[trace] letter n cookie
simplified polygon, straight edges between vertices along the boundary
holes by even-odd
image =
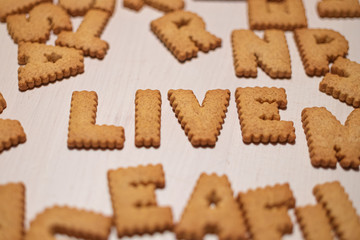
[[[322,76],[329,72],[329,62],[333,62],[337,57],[342,56],[346,56],[349,48],[347,40],[339,33],[335,31],[327,29],[296,29],[294,32],[294,37],[307,75],[312,76]]]
[[[108,148],[112,149],[116,148],[119,149],[123,148],[124,142],[125,141],[124,128],[111,125],[95,125],[98,99],[96,92],[80,91],[82,92],[74,91],[72,97],[70,114],[68,138],[68,148]]]
[[[347,17],[360,17],[360,5],[359,0],[323,0],[318,2],[317,8],[319,16],[322,17],[342,18]]]
[[[236,100],[242,133],[244,143],[260,143],[258,142],[266,143],[270,142],[274,143],[279,142],[286,142],[293,143],[295,140],[295,130],[291,121],[280,121],[279,109],[285,109],[287,104],[285,89],[281,88],[260,88],[258,87],[252,88],[246,87],[248,88],[236,88]]]
[[[325,108],[312,107],[314,108],[305,108],[302,112],[302,118],[303,128],[306,135],[310,156],[311,162],[314,167],[335,168],[338,161],[342,167],[347,169],[348,168],[358,169],[360,162],[360,109],[355,109],[348,117],[344,126]]]
[[[14,14],[26,13],[27,12],[33,7],[38,4],[44,2],[52,2],[52,0],[0,0],[0,20],[1,22],[5,22],[7,18],[7,16]]]
[[[203,173],[198,180],[190,199],[181,217],[180,222],[176,225],[175,232],[178,239],[203,239],[206,234],[210,233],[218,235],[219,239],[238,240],[243,239],[247,239],[247,233],[241,210],[233,196],[233,192],[231,188],[230,183],[225,175],[220,177],[215,174],[209,175]]]
[[[282,239],[282,236],[287,233],[291,233],[293,225],[289,216],[287,213],[289,208],[293,208],[295,204],[295,200],[288,184],[284,184],[280,185],[276,185],[272,187],[258,188],[254,190],[250,190],[246,193],[239,193],[238,200],[243,210],[246,223],[253,239],[261,240],[276,239]]]
[[[307,27],[307,20],[305,14],[305,10],[303,5],[302,0],[248,0],[248,9],[250,28],[253,30],[278,29],[287,30],[293,30],[297,28]]]
[[[201,107],[194,94],[191,90],[179,90],[169,90],[168,94],[168,98],[175,114],[188,137],[192,145],[196,147],[201,146],[205,147],[208,146],[215,146],[216,141],[222,127],[229,103],[230,95],[230,90],[211,90],[207,92]]]
[[[221,39],[213,35],[205,30],[205,23],[199,16],[193,13],[179,10],[174,12],[169,13],[158,19],[151,21],[151,29],[179,61],[183,62],[197,56],[197,52],[199,51],[207,52],[221,46]]]
[[[153,165],[123,168],[108,171],[108,182],[111,198],[114,214],[114,219],[118,237],[138,235],[147,233],[151,234],[157,232],[162,232],[166,230],[171,230],[173,226],[172,213],[170,207],[158,207],[156,202],[155,189],[158,188],[164,188],[165,184],[165,179],[162,165],[158,164],[159,165]]]
[[[333,97],[354,107],[360,107],[360,64],[338,56],[331,68],[331,73],[327,73],[323,79],[320,83],[319,87],[320,91],[321,91],[333,96]]]
[[[38,42],[45,43],[49,38],[51,28],[55,34],[59,34],[63,30],[72,31],[72,26],[70,18],[64,9],[57,5],[50,3],[43,3],[33,8],[29,13],[29,18],[27,19],[25,14],[21,14],[11,15],[7,18],[7,25],[8,31],[11,36],[16,43],[23,41],[26,42]]]
[[[59,80],[63,79],[65,77],[73,76],[84,72],[83,53],[80,51],[63,47],[53,46],[36,43],[22,43],[19,44],[18,53],[18,61],[20,65],[26,65],[24,66],[20,66],[18,72],[18,81],[19,89],[23,91]]]
[[[0,240],[22,240],[24,233],[24,227],[25,205],[25,186],[21,183],[12,183],[4,185],[0,185]]]
[[[94,58],[103,59],[109,47],[107,42],[104,41],[99,38],[105,27],[112,13],[96,9],[90,9],[86,14],[82,22],[76,32],[63,31],[59,34],[57,39],[55,43],[60,46],[75,48],[79,50],[82,50],[85,56],[90,56]]]
[[[257,77],[257,68],[258,64],[271,78],[291,78],[291,63],[290,56],[284,32],[279,30],[266,30],[264,36],[264,40],[260,39],[252,30],[234,30],[231,37],[232,41],[234,64],[236,76],[241,77]]]
[[[89,239],[107,240],[109,235],[112,224],[112,218],[103,216],[103,215],[89,211],[79,210],[75,208],[55,206],[51,208],[48,208],[44,211],[36,216],[36,218],[30,223],[30,227],[26,235],[25,240],[50,240],[55,239],[55,234],[64,234],[73,237],[84,239]]]
[[[148,147],[152,146],[157,147],[161,146],[160,145],[160,137],[161,115],[161,96],[160,91],[156,90],[151,90],[138,90],[136,93],[135,106],[135,144],[138,148],[143,146]]]
[[[360,239],[360,219],[347,194],[344,189],[338,181],[330,182],[314,186],[313,192],[319,204],[321,204],[326,210],[329,219],[334,231],[338,237],[338,239],[345,240],[353,240]]]

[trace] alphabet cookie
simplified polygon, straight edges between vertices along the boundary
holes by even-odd
[[[291,63],[290,56],[284,32],[279,30],[266,30],[264,34],[264,40],[260,39],[252,30],[234,30],[231,35],[232,43],[234,64],[236,76],[241,77],[257,77],[257,66],[261,67],[271,78],[291,78]]]
[[[20,66],[18,71],[19,89],[23,91],[59,80],[63,79],[65,77],[74,76],[85,71],[84,70],[83,55],[81,51],[64,47],[53,46],[36,43],[25,42],[20,42],[18,50],[18,63],[26,66]]]
[[[154,8],[164,12],[169,12],[177,10],[180,10],[184,8],[184,1],[182,0],[123,0],[123,6],[132,9],[136,11],[138,11],[142,8],[144,4],[146,4]]]
[[[119,127],[111,125],[95,125],[98,99],[96,92],[80,91],[82,92],[75,91],[72,96],[68,134],[68,139],[67,143],[69,148],[100,148],[104,149],[107,148],[112,149],[116,148],[119,149],[123,148],[124,142],[125,140],[123,127]]]
[[[115,6],[116,0],[75,0],[77,1],[69,0],[59,0],[59,5],[60,5],[72,16],[84,16],[91,8],[98,9],[109,12],[111,14],[113,13]]]
[[[338,56],[331,68],[331,73],[327,73],[323,79],[320,83],[319,87],[320,91],[327,93],[328,95],[332,95],[333,97],[354,107],[360,107],[360,64]]]
[[[169,90],[168,94],[168,98],[175,114],[188,137],[189,140],[194,147],[203,146],[201,147],[211,146],[215,146],[216,141],[222,127],[229,103],[230,95],[230,91],[220,89],[207,91],[206,95],[200,107],[200,105],[194,94],[191,90],[184,90],[180,89],[178,90]]]
[[[0,92],[0,115],[7,106],[5,99],[4,99],[2,94]]]
[[[305,108],[302,112],[302,118],[303,128],[307,139],[311,162],[314,167],[335,168],[338,161],[342,167],[347,169],[348,168],[358,169],[360,164],[360,109],[355,109],[348,117],[344,126],[325,108],[312,107],[314,108]]]
[[[278,109],[285,109],[287,104],[285,89],[281,88],[262,88],[258,87],[252,88],[248,87],[246,88],[237,88],[235,95],[239,118],[242,132],[243,140],[246,143],[260,143],[258,142],[266,143],[270,142],[274,143],[278,142],[285,143],[283,142],[293,143],[296,137],[293,122],[289,121],[280,121],[280,117]]]
[[[209,51],[221,46],[221,39],[213,35],[205,30],[205,23],[199,16],[191,12],[178,10],[167,14],[151,22],[151,29],[155,34],[165,45],[180,62],[183,62],[197,56],[197,52],[200,50],[206,53]]]
[[[339,33],[335,31],[327,29],[307,29],[296,29],[294,32],[294,37],[307,75],[312,76],[322,76],[329,72],[329,63],[334,61],[337,57],[342,56],[346,56],[349,48],[347,40]]]
[[[52,2],[52,0],[0,0],[0,22],[5,22],[7,17],[8,16],[14,14],[26,13],[32,8],[36,5],[43,2]]]
[[[317,7],[318,13],[320,17],[331,17],[335,18],[354,17],[360,17],[360,4],[358,0],[322,0],[318,2]]]

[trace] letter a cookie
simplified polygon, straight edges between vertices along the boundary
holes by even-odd
[[[72,96],[70,114],[68,140],[68,148],[108,148],[112,149],[116,148],[119,149],[123,148],[125,139],[124,134],[124,130],[122,127],[103,125],[95,125],[98,98],[96,92],[83,91],[79,92],[75,91]]]
[[[338,56],[331,68],[331,73],[327,73],[323,79],[320,83],[319,87],[320,91],[327,93],[328,95],[332,95],[333,97],[354,107],[360,107],[360,64]]]
[[[345,18],[343,17],[360,17],[360,5],[359,0],[323,0],[318,2],[317,9],[320,17]]]
[[[338,161],[342,167],[347,169],[348,168],[358,169],[360,164],[360,109],[355,109],[348,117],[344,126],[325,108],[320,108],[315,107],[311,108],[305,108],[302,112],[302,121],[308,144],[311,162],[314,167],[335,168]]]
[[[257,77],[257,68],[258,64],[271,78],[291,78],[291,63],[290,56],[284,32],[279,30],[267,30],[264,34],[264,40],[260,39],[252,30],[234,30],[231,37],[232,41],[234,64],[236,76],[241,77]]]
[[[205,30],[205,23],[199,16],[193,13],[179,10],[174,12],[169,13],[158,19],[151,21],[151,29],[156,35],[165,45],[180,62],[183,62],[197,56],[197,52],[200,50],[204,52],[207,52],[221,46],[221,39],[211,34]]]
[[[169,90],[168,94],[168,98],[175,114],[188,137],[191,143],[194,147],[203,146],[203,147],[210,146],[215,146],[216,141],[225,118],[230,97],[230,90],[211,90],[207,92],[201,107],[194,94],[191,90],[178,90]]]

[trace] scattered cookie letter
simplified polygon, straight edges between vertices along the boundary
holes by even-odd
[[[360,162],[360,109],[355,109],[348,117],[344,126],[325,108],[312,107],[314,108],[305,108],[302,112],[302,118],[303,128],[307,139],[311,162],[314,167],[335,168],[338,161],[343,168],[349,168],[358,169]]]
[[[123,127],[103,125],[95,125],[98,99],[96,92],[80,91],[82,92],[75,91],[72,96],[68,134],[68,148],[100,148],[104,149],[106,148],[113,149],[115,148],[119,149],[123,148],[124,142],[125,140]]]
[[[220,89],[207,91],[206,95],[201,106],[200,105],[194,94],[191,90],[184,90],[180,89],[178,90],[169,90],[168,94],[168,98],[175,114],[188,137],[192,145],[196,147],[201,146],[205,147],[208,146],[215,146],[216,141],[222,127],[229,103],[230,95],[230,91]]]
[[[294,37],[307,75],[312,76],[322,76],[329,72],[329,62],[333,62],[337,57],[342,56],[346,56],[349,48],[347,40],[339,33],[335,31],[327,29],[296,29],[294,32]]]
[[[211,34],[205,30],[205,23],[199,16],[193,13],[179,10],[174,12],[169,13],[158,19],[151,21],[151,29],[157,36],[180,62],[183,62],[197,56],[197,52],[200,50],[204,52],[207,52],[221,46],[221,39]]]
[[[295,131],[292,121],[280,121],[280,117],[278,109],[285,109],[287,104],[285,89],[281,88],[268,88],[266,87],[262,88],[258,87],[252,88],[248,87],[246,88],[237,88],[235,97],[237,105],[239,118],[242,131],[243,141],[246,143],[260,143],[258,142],[266,143],[270,142],[274,143],[279,142],[283,143],[287,142],[292,143],[296,140]]]
[[[175,232],[178,239],[203,239],[207,233],[212,233],[218,235],[219,239],[237,240],[242,239],[247,239],[246,234],[247,236],[246,228],[241,211],[234,197],[228,178],[224,175],[220,177],[215,174],[209,175],[203,173],[198,180],[190,199],[181,217],[180,222],[176,225]]]
[[[236,76],[241,77],[257,77],[257,66],[261,67],[271,78],[291,78],[291,63],[290,56],[284,32],[279,30],[266,30],[264,34],[264,40],[260,39],[252,30],[234,30],[231,37],[232,41],[234,64]]]
[[[171,230],[173,226],[171,207],[158,207],[157,205],[155,191],[156,188],[164,188],[165,184],[165,179],[162,165],[158,164],[159,165],[152,165],[124,168],[120,168],[116,170],[110,170],[108,173],[108,182],[111,198],[114,214],[114,218],[115,224],[119,238],[126,236],[139,235],[147,233],[151,234],[157,232],[162,232],[166,230]]]
[[[59,5],[63,7],[71,16],[84,16],[91,8],[95,9],[99,9],[105,11],[106,11],[112,14],[114,10],[115,6],[116,0],[79,0],[75,1],[71,0],[59,0]]]
[[[292,228],[293,226],[290,218],[287,213],[289,208],[293,208],[295,204],[295,200],[288,184],[284,184],[280,185],[276,185],[272,187],[258,188],[254,190],[250,190],[246,193],[239,193],[238,200],[243,210],[247,225],[253,239],[261,240],[276,239],[282,239],[282,235],[292,232]]]
[[[0,115],[7,106],[7,104],[4,98],[3,97],[3,96],[0,92]]]
[[[143,146],[148,147],[152,146],[157,147],[161,146],[160,145],[160,138],[161,116],[161,96],[160,91],[156,90],[151,90],[137,90],[136,94],[135,105],[135,144],[138,148]]]
[[[331,17],[335,18],[356,17],[360,17],[360,5],[359,0],[323,0],[319,2],[318,1],[317,9],[320,17]]]
[[[36,5],[43,2],[52,2],[52,0],[0,0],[0,22],[5,22],[7,17],[8,16],[14,14],[26,13],[32,8]]]
[[[123,6],[138,11],[142,8],[144,4],[146,4],[161,11],[165,12],[169,12],[177,10],[180,10],[184,8],[184,1],[182,0],[123,0]]]

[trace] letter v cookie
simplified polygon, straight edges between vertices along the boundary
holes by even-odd
[[[83,53],[77,50],[63,47],[53,46],[36,43],[22,43],[19,44],[18,53],[18,61],[20,65],[25,65],[20,67],[18,71],[19,89],[23,91],[59,80],[63,79],[65,77],[73,76],[84,72]]]
[[[169,90],[168,95],[169,100],[174,112],[192,145],[196,147],[201,146],[205,147],[208,146],[215,146],[216,141],[222,127],[229,103],[230,95],[230,91],[220,89],[207,91],[206,95],[201,106],[200,105],[194,94],[191,90],[183,90]]]
[[[4,185],[0,185],[0,240],[22,240],[24,233],[24,227],[25,205],[25,186],[21,183],[11,183]]]
[[[165,45],[180,62],[183,62],[197,56],[197,52],[200,50],[204,52],[207,52],[221,46],[221,39],[213,35],[205,30],[205,23],[199,16],[193,13],[179,10],[174,12],[169,13],[158,19],[151,21],[151,29],[155,34]]]
[[[360,17],[360,5],[359,0],[322,0],[318,2],[317,9],[320,17],[345,18],[343,17]]]
[[[98,98],[96,92],[83,91],[79,92],[75,91],[72,96],[68,134],[68,139],[67,143],[69,148],[107,148],[112,149],[116,148],[119,149],[123,148],[124,142],[125,141],[124,128],[111,125],[95,125]]]
[[[26,42],[38,42],[45,43],[49,38],[51,28],[55,34],[59,34],[63,30],[72,31],[72,26],[69,15],[66,12],[66,11],[59,6],[51,3],[43,3],[33,8],[29,13],[29,18],[26,17],[26,14],[20,14],[10,15],[7,19],[7,25],[8,31],[11,36],[16,43],[23,41]]]
[[[354,107],[360,107],[360,64],[338,56],[331,68],[331,73],[327,73],[323,79],[320,83],[319,87],[320,91],[327,93],[328,95],[332,95],[333,97]]]

